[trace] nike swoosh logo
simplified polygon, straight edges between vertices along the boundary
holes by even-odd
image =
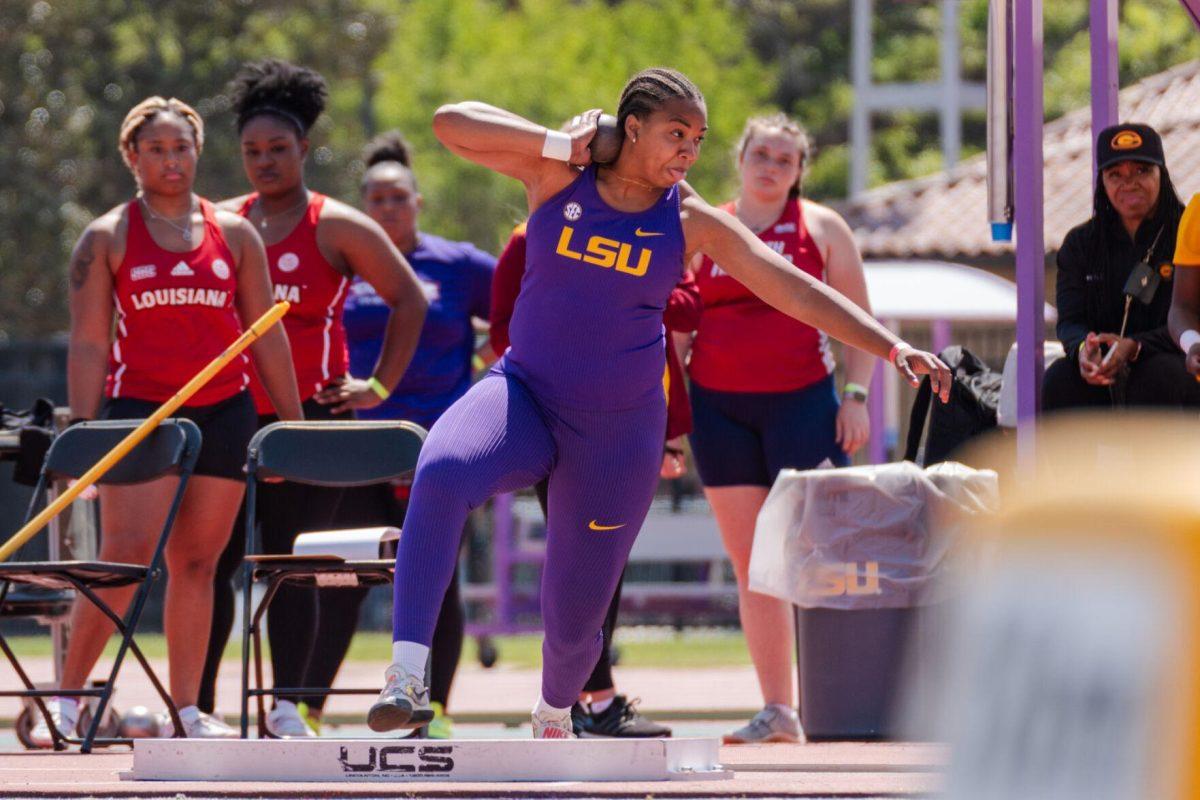
[[[625,524],[611,525],[600,525],[596,520],[592,520],[588,526],[590,530],[597,531],[610,531],[625,527]]]
[[[647,237],[662,236],[666,234],[663,232],[653,232],[643,231],[640,227],[634,230],[637,237]]]

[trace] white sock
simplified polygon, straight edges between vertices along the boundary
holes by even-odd
[[[55,697],[54,699],[58,701],[60,708],[65,712],[67,711],[65,707],[67,705],[72,706],[71,711],[77,711],[79,703],[78,698],[74,697]],[[39,719],[41,715],[37,715]]]
[[[610,697],[605,699],[593,701],[589,706],[591,713],[598,714],[603,712],[612,705],[614,698]]]
[[[549,705],[540,694],[539,698],[533,710],[533,714],[543,719],[559,719],[557,720],[569,719],[571,707],[560,708]]]
[[[193,722],[199,719],[201,713],[196,705],[190,705],[178,709],[180,720],[186,722]]]
[[[392,651],[393,656],[392,663],[402,668],[407,674],[418,676],[424,681],[430,648],[414,642],[394,641]]]
[[[794,719],[798,719],[798,713],[796,709],[788,705],[776,703],[767,705],[767,708],[774,709]]]

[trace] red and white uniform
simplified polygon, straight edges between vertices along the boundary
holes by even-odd
[[[275,302],[287,300],[292,305],[282,321],[288,337],[301,400],[308,400],[334,379],[346,374],[348,360],[342,315],[349,279],[330,264],[322,254],[317,243],[317,225],[326,197],[310,191],[310,200],[304,217],[284,239],[266,248]],[[259,415],[273,414],[274,409],[258,377],[254,374],[250,385]],[[247,217],[259,195],[255,193],[247,198],[238,213]]]
[[[819,330],[785,315],[759,299],[706,256],[696,276],[704,307],[693,345],[689,368],[691,379],[709,390],[733,392],[784,392],[798,390],[822,380],[833,372],[835,365],[826,336]],[[761,240],[798,268],[820,280],[825,280],[825,262],[804,221],[799,198],[788,201],[780,217],[758,235]],[[736,211],[733,202],[721,206],[732,214]]]
[[[105,390],[107,398],[131,398],[156,402],[166,401],[243,332],[235,306],[237,279],[235,260],[208,200],[198,201],[204,221],[204,236],[197,249],[183,253],[169,251],[156,244],[147,229],[138,200],[129,203],[125,254],[114,279],[114,300],[117,312],[117,334],[112,346]],[[244,354],[234,359],[189,400],[187,405],[202,406],[220,402],[243,390],[249,382],[249,360]]]

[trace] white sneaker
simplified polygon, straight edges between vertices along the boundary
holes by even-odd
[[[386,683],[377,700],[368,712],[368,726],[372,731],[383,732],[399,729],[420,727],[433,719],[434,714],[429,697],[429,689],[425,686],[423,676],[410,674],[397,664],[391,664],[385,672]]]
[[[773,743],[777,742],[794,743],[801,741],[803,734],[797,713],[794,709],[781,705],[773,704],[767,706],[755,715],[748,724],[722,737],[723,744]]]
[[[300,715],[296,705],[292,701],[280,700],[267,716],[266,729],[273,736],[281,738],[312,738],[316,736],[315,732],[309,727]]]
[[[72,698],[49,697],[43,700],[55,727],[61,736],[76,736],[80,712],[79,702]],[[37,721],[29,733],[29,740],[36,748],[53,748],[54,740],[44,715],[33,705],[33,718]]]
[[[573,739],[577,738],[574,732],[572,720],[569,710],[565,716],[536,711],[532,715],[532,730],[534,739]]]
[[[203,712],[193,705],[178,710],[186,738],[219,739],[226,739],[239,738],[239,732],[219,719]],[[160,727],[160,738],[171,738],[175,736],[174,726],[168,715],[167,719]]]

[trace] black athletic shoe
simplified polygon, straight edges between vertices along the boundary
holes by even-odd
[[[672,733],[670,728],[646,718],[636,708],[637,700],[629,701],[622,695],[616,695],[610,705],[603,712],[593,713],[579,702],[572,707],[572,721],[576,735],[582,738],[668,738]]]

